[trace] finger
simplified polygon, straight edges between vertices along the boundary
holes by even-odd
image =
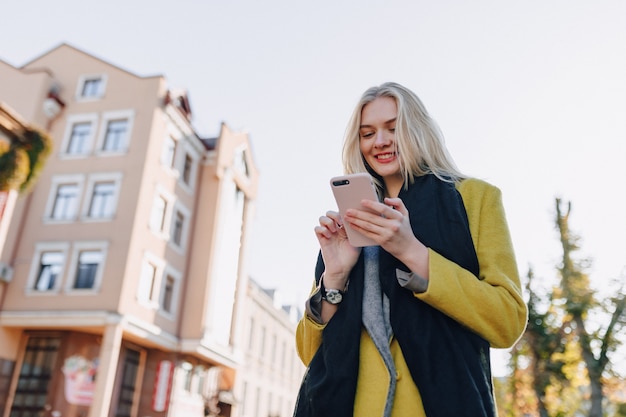
[[[403,215],[407,215],[408,211],[402,200],[399,198],[385,198],[384,201],[386,205],[391,207],[399,212]]]
[[[322,227],[326,228],[332,232],[334,232],[333,233],[337,231],[337,224],[334,219],[327,217],[329,216],[321,216],[319,219],[319,223]]]
[[[338,212],[332,211],[328,211],[326,214],[327,217],[333,220],[337,228],[341,229],[342,227],[343,229],[343,220],[341,216]]]
[[[401,204],[401,209],[396,211],[395,207],[390,204],[386,201],[383,203],[364,200],[362,204],[367,208],[372,210],[378,214],[373,214],[367,211],[352,209],[347,211],[346,214],[352,217],[356,217],[366,219],[371,222],[379,223],[376,219],[376,217],[388,219],[400,220],[403,217],[402,208],[406,214],[406,210],[399,199],[388,199],[393,201],[396,204]]]
[[[332,238],[333,234],[327,227],[320,226],[316,226],[314,229],[316,235],[318,239],[328,239]]]

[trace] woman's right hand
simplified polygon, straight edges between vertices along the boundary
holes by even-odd
[[[343,289],[346,285],[349,274],[358,259],[361,249],[353,246],[349,243],[345,229],[340,214],[334,211],[328,211],[325,216],[321,216],[319,220],[319,226],[315,226],[315,232],[319,242],[325,266],[324,281],[325,288],[330,288]]]

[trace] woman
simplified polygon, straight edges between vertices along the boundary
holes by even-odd
[[[331,210],[321,217],[315,230],[321,249],[315,276],[315,288],[306,305],[306,316],[298,323],[297,344],[299,356],[308,368],[301,387],[295,411],[296,417],[365,416],[405,417],[420,416],[496,416],[488,347],[505,348],[513,345],[525,329],[527,310],[521,294],[519,277],[499,189],[483,181],[469,178],[458,171],[446,149],[440,132],[417,96],[399,84],[387,83],[366,91],[356,107],[347,129],[343,152],[345,173],[369,172],[374,179],[382,201],[362,201],[378,214],[349,209],[343,218]],[[346,221],[353,228],[375,240],[379,245],[361,249],[350,246],[343,225]]]

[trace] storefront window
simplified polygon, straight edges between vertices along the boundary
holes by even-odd
[[[49,387],[53,369],[56,363],[57,356],[61,340],[57,337],[33,337],[29,338],[20,372],[14,399],[11,409],[10,417],[28,417],[38,415],[43,412],[47,401]]]

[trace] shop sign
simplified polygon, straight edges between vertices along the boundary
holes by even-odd
[[[64,391],[66,400],[71,404],[76,405],[88,406],[92,405],[95,388],[95,378],[98,366],[98,359],[90,360],[80,355],[74,355],[65,359],[62,371],[65,377],[65,387]]]
[[[158,363],[153,394],[152,407],[153,411],[162,412],[166,410],[171,387],[172,378],[174,369],[173,363],[167,360],[163,360]]]

